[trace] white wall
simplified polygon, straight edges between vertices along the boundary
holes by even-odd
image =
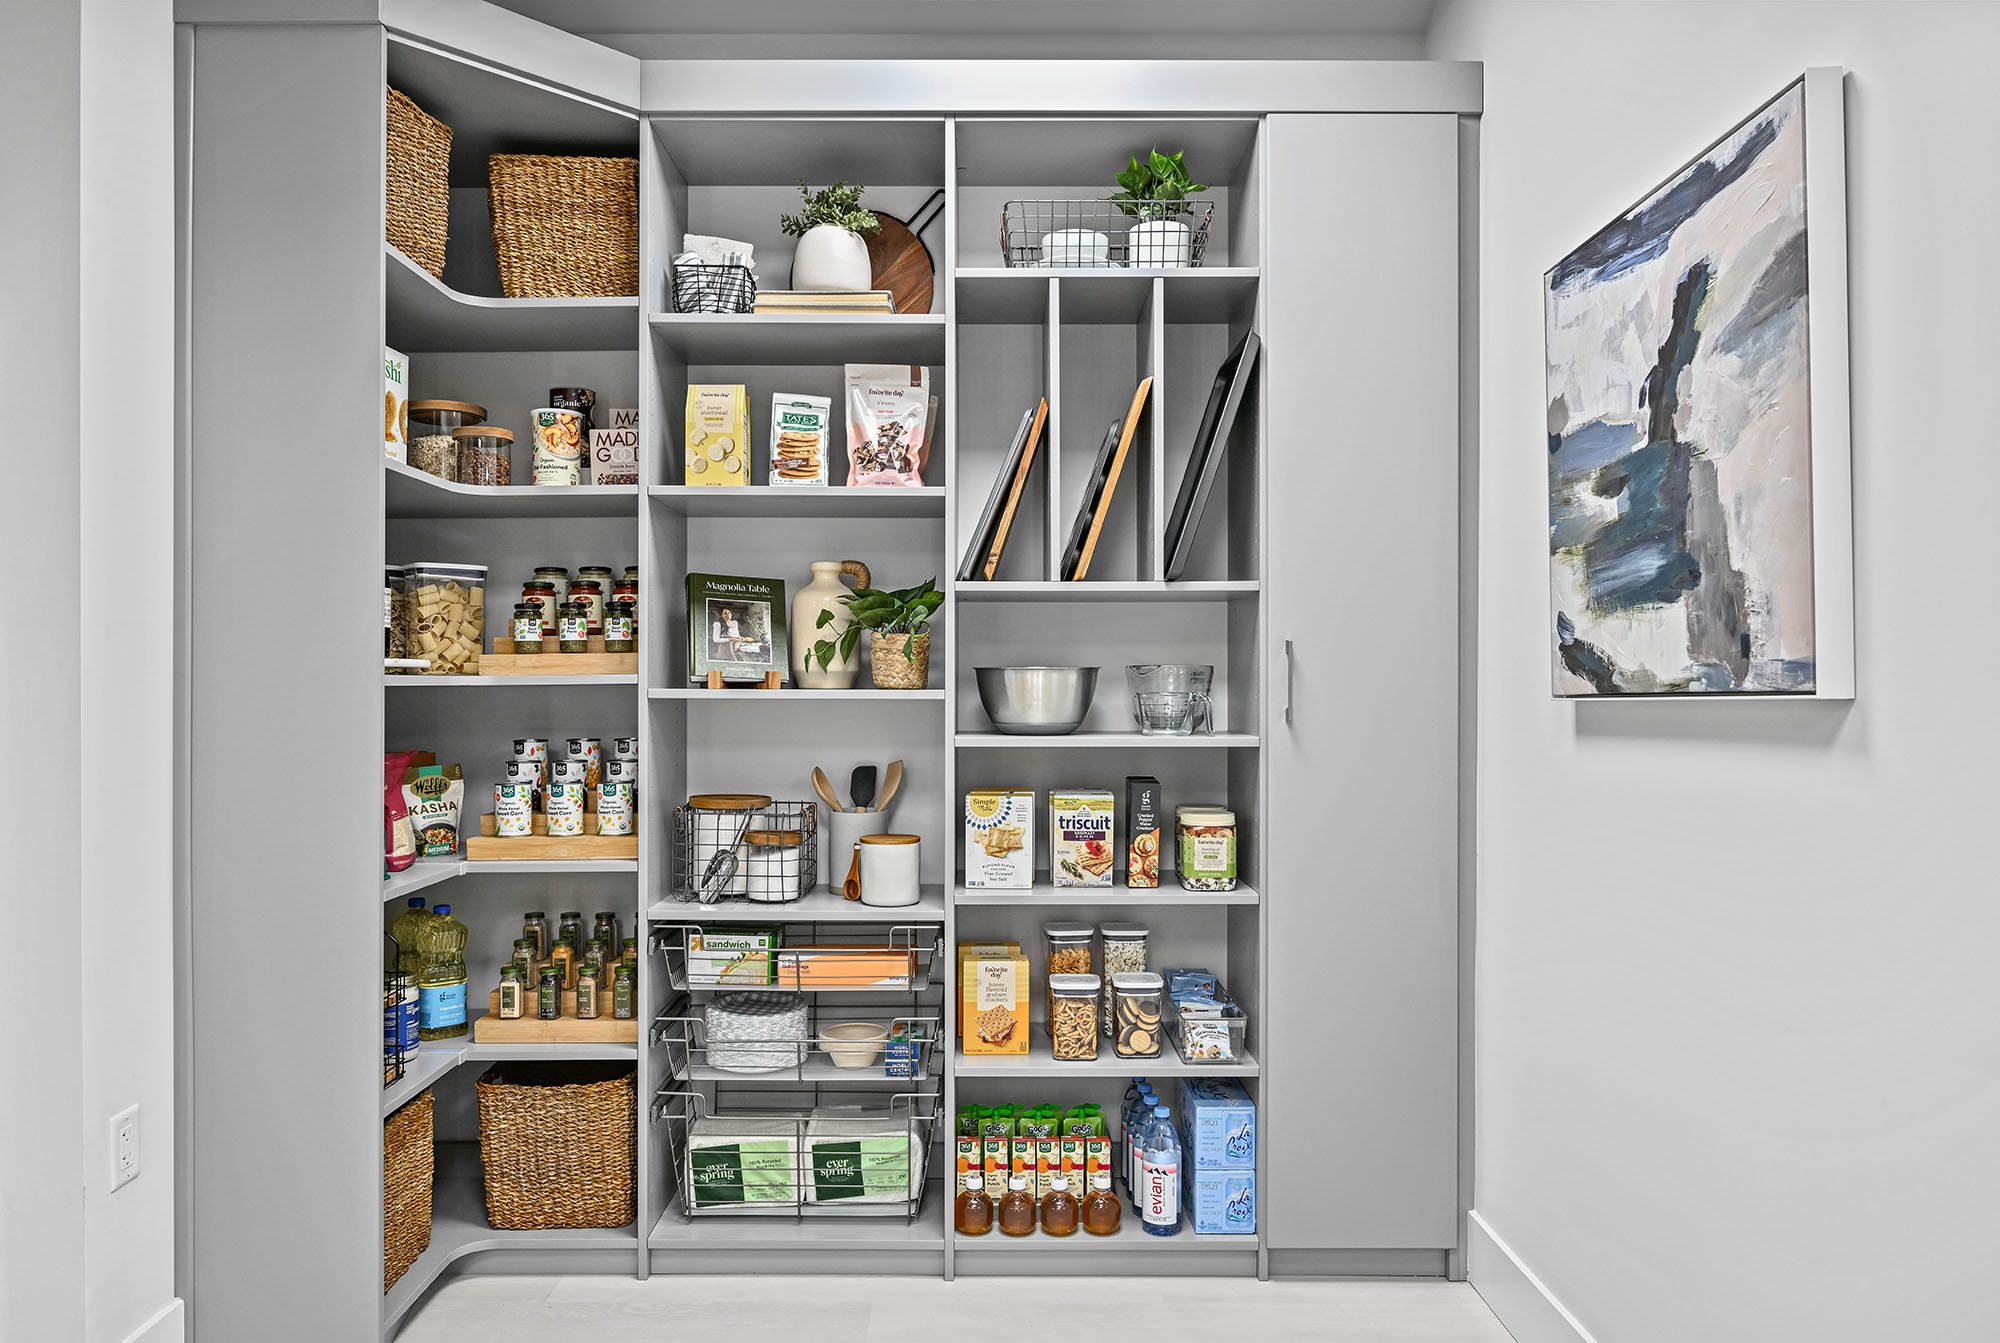
[[[2000,1315],[1990,1293],[2000,1122],[2000,910],[1984,851],[1994,830],[2000,628],[1987,614],[2000,474],[1992,405],[2000,178],[1991,144],[2000,120],[2000,6],[1989,4],[1446,3],[1433,26],[1431,55],[1487,63],[1482,142],[1478,944],[1475,994],[1478,1216],[1600,1343],[1994,1339]],[[1549,701],[1541,274],[1568,250],[1811,64],[1847,66],[1859,701],[1843,705],[1566,705]],[[1573,1336],[1551,1312],[1525,1309],[1513,1271],[1475,1236],[1474,1277],[1525,1343]]]
[[[38,615],[24,626],[37,657],[11,659],[5,693],[11,740],[19,745],[49,786],[34,807],[17,795],[6,805],[9,896],[7,1099],[0,1127],[0,1340],[169,1343],[182,1337],[180,1304],[174,1299],[174,1173],[171,891],[172,810],[173,302],[172,20],[169,0],[52,0],[8,9],[9,79],[1,81],[9,181],[43,186],[0,193],[11,254],[4,355],[17,410],[33,406],[34,440],[15,439],[5,500],[10,554],[38,579],[22,586]],[[140,1177],[111,1193],[108,1118],[135,1103],[142,1107]],[[83,822],[73,781],[80,774],[91,799]]]

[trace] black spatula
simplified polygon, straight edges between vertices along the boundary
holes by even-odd
[[[875,796],[877,784],[877,768],[871,764],[856,767],[853,771],[850,782],[850,792],[853,804],[857,811],[868,811]]]

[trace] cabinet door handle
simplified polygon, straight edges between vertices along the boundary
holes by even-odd
[[[1289,728],[1293,722],[1293,680],[1294,650],[1293,641],[1286,639],[1283,643],[1285,662],[1285,690],[1284,721]]]

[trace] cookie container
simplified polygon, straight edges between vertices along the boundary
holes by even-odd
[[[1158,973],[1144,972],[1112,975],[1113,1035],[1115,1053],[1122,1058],[1147,1058],[1160,1056],[1163,1030],[1164,982]]]
[[[1148,951],[1149,927],[1142,923],[1126,921],[1104,922],[1099,928],[1101,944],[1101,974],[1107,977],[1125,973],[1145,972],[1148,968]],[[1112,1031],[1112,1016],[1110,999],[1106,994],[1100,1006],[1100,1029],[1108,1037]]]

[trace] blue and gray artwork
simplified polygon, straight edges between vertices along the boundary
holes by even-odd
[[[1795,84],[1682,172],[1559,262],[1546,276],[1547,399],[1554,692],[1563,697],[1713,693],[1809,693],[1815,689],[1803,91]]]

